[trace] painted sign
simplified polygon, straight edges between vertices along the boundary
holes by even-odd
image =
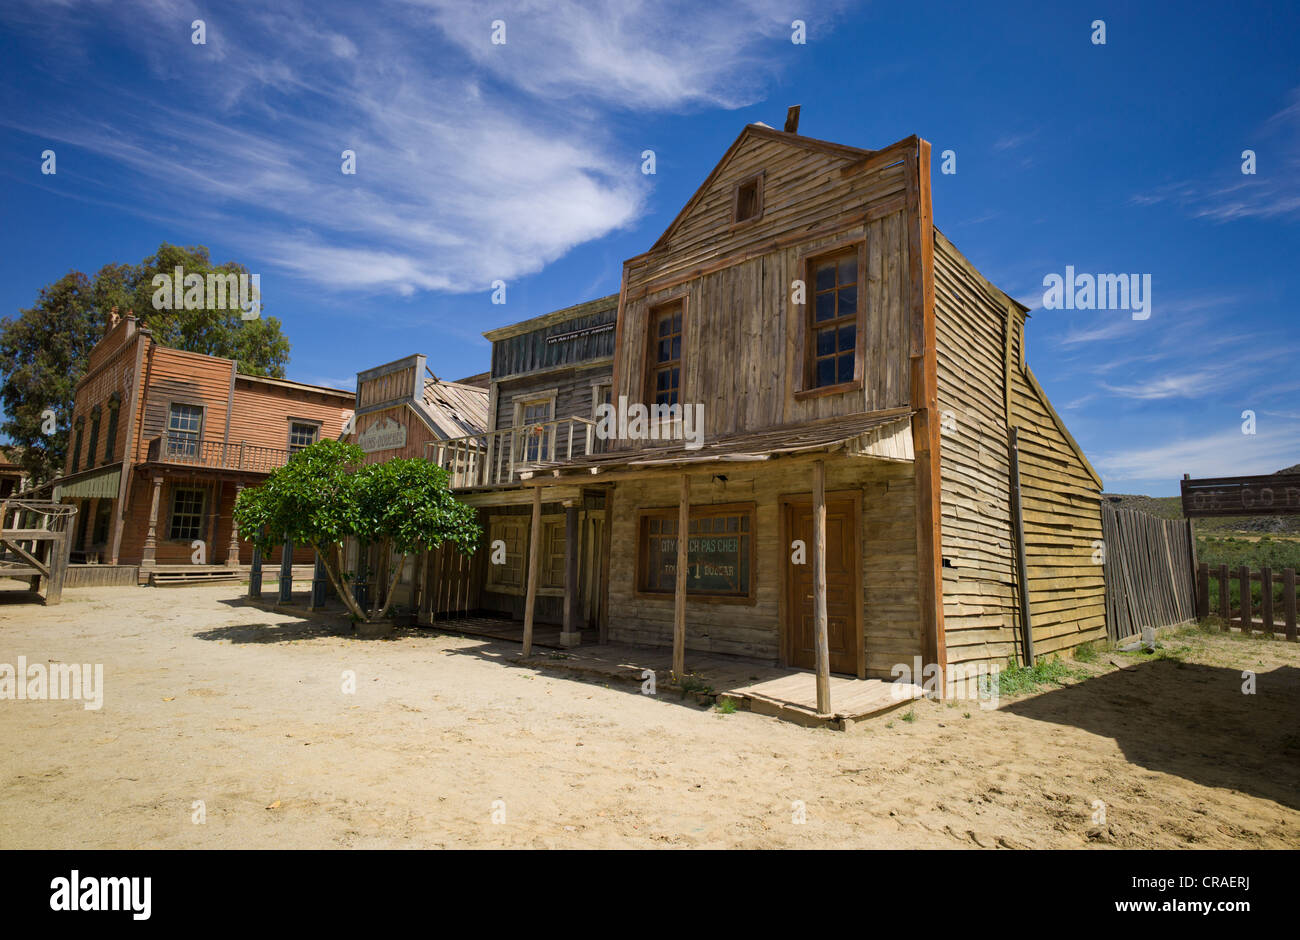
[[[364,452],[371,453],[387,450],[399,449],[405,447],[407,442],[407,427],[389,417],[370,426],[358,436],[358,443]]]
[[[1272,475],[1205,479],[1183,479],[1181,483],[1183,514],[1189,518],[1220,516],[1246,516],[1300,514],[1300,474],[1274,474]]]

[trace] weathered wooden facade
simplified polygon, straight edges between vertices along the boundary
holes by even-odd
[[[432,443],[428,456],[452,470],[454,487],[483,513],[487,538],[472,563],[429,570],[430,613],[488,611],[523,618],[526,648],[535,622],[561,622],[565,644],[579,642],[582,626],[598,627],[601,640],[672,647],[679,674],[690,651],[744,654],[816,671],[818,711],[828,706],[829,672],[887,679],[920,660],[959,681],[964,669],[1060,651],[1105,635],[1104,581],[1094,555],[1100,538],[1099,479],[1025,363],[1026,309],[987,281],[932,223],[929,143],[914,137],[871,152],[752,124],[746,127],[655,245],[624,263],[620,294],[485,334],[494,342],[486,431]]]
[[[214,565],[234,567],[251,562],[251,546],[238,538],[232,520],[234,501],[241,488],[261,481],[296,449],[326,437],[338,438],[353,410],[353,392],[239,373],[235,361],[163,347],[133,316],[115,319],[91,353],[86,373],[75,392],[70,450],[64,474],[48,486],[56,500],[79,506],[71,548],[71,560],[139,566],[142,582],[156,569],[171,566]],[[310,550],[295,552],[295,563],[311,564]]]

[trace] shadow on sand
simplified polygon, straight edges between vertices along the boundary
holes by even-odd
[[[1130,762],[1153,771],[1175,775],[1204,786],[1235,790],[1300,810],[1300,669],[1284,667],[1256,674],[1255,694],[1244,694],[1241,670],[1160,659],[1140,663],[1073,685],[1004,706],[1002,710],[1028,718],[1071,726],[1115,740]]]

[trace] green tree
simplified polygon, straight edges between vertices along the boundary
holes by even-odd
[[[291,347],[277,318],[261,315],[256,319],[244,320],[240,308],[228,298],[225,307],[205,292],[203,309],[169,309],[155,306],[156,276],[174,277],[176,267],[207,280],[208,275],[248,274],[246,268],[234,262],[214,265],[205,246],[182,247],[163,243],[156,253],[137,265],[109,263],[92,280],[76,270],[41,289],[34,307],[20,311],[19,317],[0,320],[0,402],[5,410],[0,432],[10,440],[10,451],[38,484],[57,475],[64,467],[75,387],[84,375],[89,352],[101,338],[113,307],[123,314],[134,312],[162,345],[236,360],[238,372],[283,378]],[[49,413],[55,415],[55,430],[50,432]]]
[[[406,558],[448,544],[467,554],[473,551],[482,534],[474,509],[457,501],[449,491],[447,471],[424,459],[398,459],[376,464],[363,464],[364,453],[354,444],[325,440],[299,451],[257,487],[242,490],[233,512],[240,536],[267,551],[288,541],[312,546],[322,560],[333,588],[352,615],[359,620],[381,620],[388,615],[394,591]],[[400,554],[385,591],[375,591],[375,602],[369,611],[362,610],[347,587],[343,550],[346,538],[379,547],[381,559]]]
[[[21,311],[20,317],[0,320],[0,402],[5,414],[0,429],[9,439],[8,454],[28,472],[34,482],[42,482],[61,470],[67,452],[73,391],[84,371],[86,359],[103,332],[103,320],[94,305],[93,287],[86,275],[73,271],[41,290],[34,307]]]

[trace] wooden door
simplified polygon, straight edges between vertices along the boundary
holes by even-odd
[[[859,621],[858,560],[855,504],[851,498],[827,498],[826,556],[828,636],[831,672],[857,676],[860,644],[857,634]],[[787,538],[785,557],[787,575],[785,580],[787,656],[792,666],[812,669],[816,668],[815,651],[813,584],[813,526],[811,499],[786,502],[784,507]],[[788,546],[798,538],[806,545],[805,564],[793,564]]]

